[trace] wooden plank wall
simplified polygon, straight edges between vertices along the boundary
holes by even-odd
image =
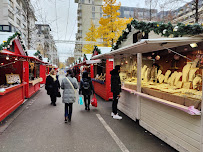
[[[200,116],[192,116],[186,113],[176,109],[151,101],[147,99],[141,98],[141,112],[140,125],[161,139],[168,144],[176,149],[181,152],[200,152],[200,130],[201,120]]]
[[[131,94],[128,92],[124,90],[122,90],[121,95],[121,97],[118,102],[118,109],[129,117],[133,120],[136,121],[136,111],[137,113],[136,109],[137,105],[136,95],[132,94]]]

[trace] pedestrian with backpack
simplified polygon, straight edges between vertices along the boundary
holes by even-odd
[[[95,93],[93,85],[90,77],[88,77],[88,72],[86,71],[84,71],[82,75],[82,81],[81,79],[80,85],[79,94],[82,94],[84,96],[85,110],[90,110],[90,96]]]

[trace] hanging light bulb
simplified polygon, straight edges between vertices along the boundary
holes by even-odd
[[[128,61],[126,59],[125,64],[128,64]]]
[[[158,55],[154,58],[157,60],[161,59],[160,58],[160,56]]]
[[[193,48],[198,47],[197,43],[193,43],[189,45],[192,47]]]
[[[16,56],[15,60],[17,61],[18,59]]]
[[[6,60],[9,60],[9,56],[6,56]]]
[[[1,65],[4,65],[4,63],[1,63]]]

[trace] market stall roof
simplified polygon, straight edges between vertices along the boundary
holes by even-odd
[[[203,36],[198,36],[200,37],[188,37],[174,38],[170,38],[152,39],[144,39],[139,42],[133,44],[119,49],[118,50],[112,51],[109,53],[102,54],[92,57],[91,60],[97,59],[108,58],[114,58],[114,55],[131,54],[144,53],[156,51],[163,50],[166,48],[172,48],[187,45],[193,43],[197,43],[203,41]]]

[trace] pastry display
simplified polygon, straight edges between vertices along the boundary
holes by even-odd
[[[199,68],[191,68],[189,72],[189,81],[192,82],[195,77],[195,74],[198,69]]]
[[[184,82],[188,82],[189,76],[189,72],[191,67],[191,63],[188,63],[183,67],[182,74],[183,72],[182,77],[182,81]]]
[[[176,85],[179,81],[182,75],[182,72],[179,72],[176,74],[175,81],[174,85]]]
[[[145,73],[147,69],[147,66],[145,64],[141,70],[141,78],[144,79],[145,77]]]
[[[199,85],[202,81],[202,80],[201,76],[196,76],[193,81],[193,89],[196,89],[198,87],[198,83]]]
[[[164,82],[167,82],[170,74],[172,73],[170,72],[172,71],[168,70],[167,71],[165,74]]]

